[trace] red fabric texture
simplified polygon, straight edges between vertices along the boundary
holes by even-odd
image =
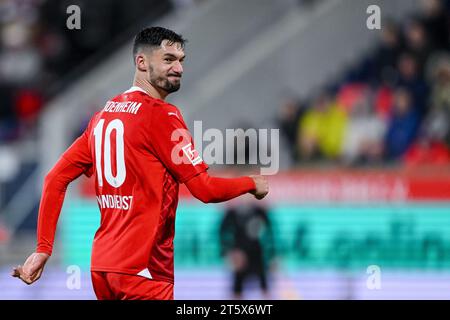
[[[206,173],[202,173],[191,179],[186,184],[186,185],[193,196],[205,203],[214,203],[226,201],[234,198],[251,191],[255,190],[255,184],[252,178],[248,177],[230,178],[211,177]]]
[[[91,275],[94,291],[98,300],[174,300],[174,295],[173,284],[166,282],[153,280],[140,276],[116,273],[98,272],[91,272]]]

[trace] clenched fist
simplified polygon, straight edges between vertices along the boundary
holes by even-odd
[[[269,190],[268,181],[266,177],[265,176],[257,175],[251,175],[253,176],[249,176],[254,180],[256,186],[255,191],[251,192],[255,197],[256,199],[260,200],[262,199],[268,194]]]
[[[14,268],[11,275],[14,277],[20,278],[22,281],[29,285],[33,283],[39,279],[41,275],[45,265],[50,255],[43,253],[32,253],[25,262],[23,266],[18,266]]]

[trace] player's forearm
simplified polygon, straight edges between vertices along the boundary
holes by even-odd
[[[83,173],[83,169],[72,164],[62,157],[45,178],[39,211],[37,233],[37,247],[36,252],[52,254],[52,252],[56,228],[60,213],[64,200],[66,191],[69,184]]]
[[[254,191],[256,186],[252,178],[248,177],[228,178],[211,177],[206,172],[201,174],[200,174],[190,180],[186,184],[187,188],[189,189],[193,196],[205,203],[214,203],[227,201],[249,192]]]

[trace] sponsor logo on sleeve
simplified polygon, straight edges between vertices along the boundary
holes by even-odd
[[[182,148],[183,152],[185,155],[189,160],[193,166],[194,166],[201,163],[203,161],[200,156],[198,152],[193,148],[192,143],[190,143],[183,147]]]

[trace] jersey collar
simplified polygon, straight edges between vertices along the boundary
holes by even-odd
[[[124,93],[128,93],[136,91],[140,91],[148,95],[149,95],[145,90],[140,87],[136,86],[132,86],[132,87],[124,92]]]

